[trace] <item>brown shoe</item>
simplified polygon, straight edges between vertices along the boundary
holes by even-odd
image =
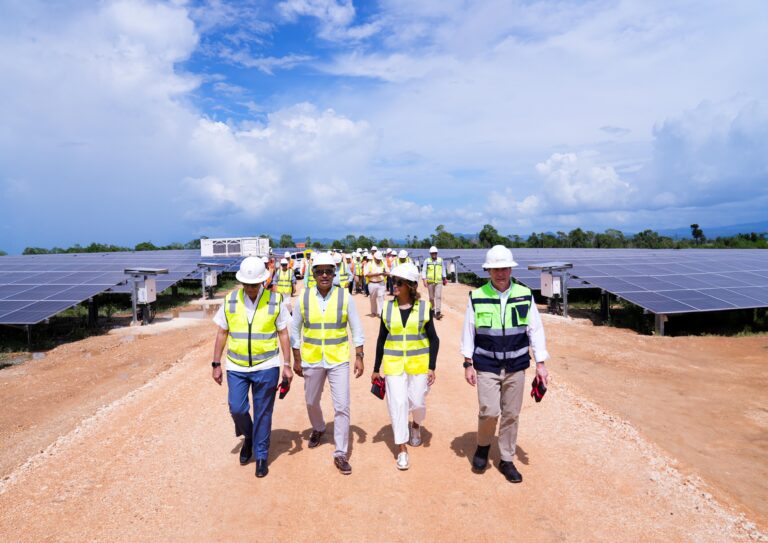
[[[341,473],[345,475],[351,474],[352,469],[350,465],[345,456],[335,456],[334,459],[334,463]]]
[[[319,431],[313,430],[309,438],[308,447],[310,448],[314,448],[318,446],[320,442],[320,440],[324,433],[324,431]]]

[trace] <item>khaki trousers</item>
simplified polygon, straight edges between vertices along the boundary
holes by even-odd
[[[427,288],[428,290],[429,300],[434,309],[436,314],[441,313],[441,306],[442,290],[443,286],[441,282],[437,283],[428,283]]]
[[[491,372],[477,371],[477,385],[479,405],[478,426],[478,446],[489,446],[496,430],[497,421],[501,416],[498,441],[501,460],[506,461],[513,461],[515,453],[519,418],[524,393],[525,379],[525,370],[509,373],[502,369],[499,376]]]
[[[305,396],[308,415],[313,429],[317,431],[325,431],[326,426],[321,407],[321,399],[326,377],[330,385],[332,402],[334,409],[334,435],[335,447],[334,456],[346,456],[349,448],[350,416],[350,366],[348,361],[325,369],[321,363],[315,364],[311,367],[303,367]]]
[[[380,315],[383,307],[385,292],[385,286],[383,281],[379,282],[369,282],[368,289],[369,287],[369,294],[371,310],[371,314]]]

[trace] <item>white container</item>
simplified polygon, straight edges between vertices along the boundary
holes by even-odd
[[[218,274],[216,270],[206,271],[204,275],[205,287],[213,287],[217,286],[217,278]]]
[[[156,301],[156,281],[152,278],[147,278],[146,280],[137,282],[137,303],[142,304],[148,304]]]
[[[549,272],[542,271],[541,276],[541,294],[549,299],[561,295],[561,278]]]

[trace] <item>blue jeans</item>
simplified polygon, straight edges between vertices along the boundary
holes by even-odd
[[[256,460],[267,460],[268,454],[272,422],[272,416],[279,376],[279,367],[253,372],[247,372],[227,371],[228,395],[229,409],[235,425],[236,435],[252,440]],[[248,394],[250,388],[252,390],[253,408],[253,419],[251,418]]]

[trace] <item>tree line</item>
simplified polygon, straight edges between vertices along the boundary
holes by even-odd
[[[649,229],[628,236],[616,229],[608,229],[600,233],[579,228],[566,232],[532,232],[526,239],[519,235],[502,235],[491,224],[485,224],[477,235],[469,236],[448,232],[443,225],[438,225],[433,234],[420,238],[415,235],[407,235],[404,241],[363,235],[356,236],[351,234],[328,243],[313,240],[308,236],[302,240],[306,247],[318,250],[335,249],[350,252],[359,247],[368,248],[374,245],[383,247],[429,248],[432,244],[442,249],[462,249],[487,248],[500,244],[513,248],[627,248],[660,249],[713,248],[768,249],[767,233],[742,233],[731,236],[708,238],[698,224],[691,224],[691,239],[674,239]],[[158,246],[149,241],[141,242],[132,248],[110,244],[94,243],[84,246],[77,244],[67,248],[54,247],[50,249],[35,247],[26,247],[22,255],[47,254],[163,250],[200,249],[200,238],[184,243],[174,243]],[[282,234],[277,240],[263,233],[260,237],[269,237],[271,247],[290,248],[296,247],[296,242],[291,234]],[[0,256],[7,254],[0,250]]]

